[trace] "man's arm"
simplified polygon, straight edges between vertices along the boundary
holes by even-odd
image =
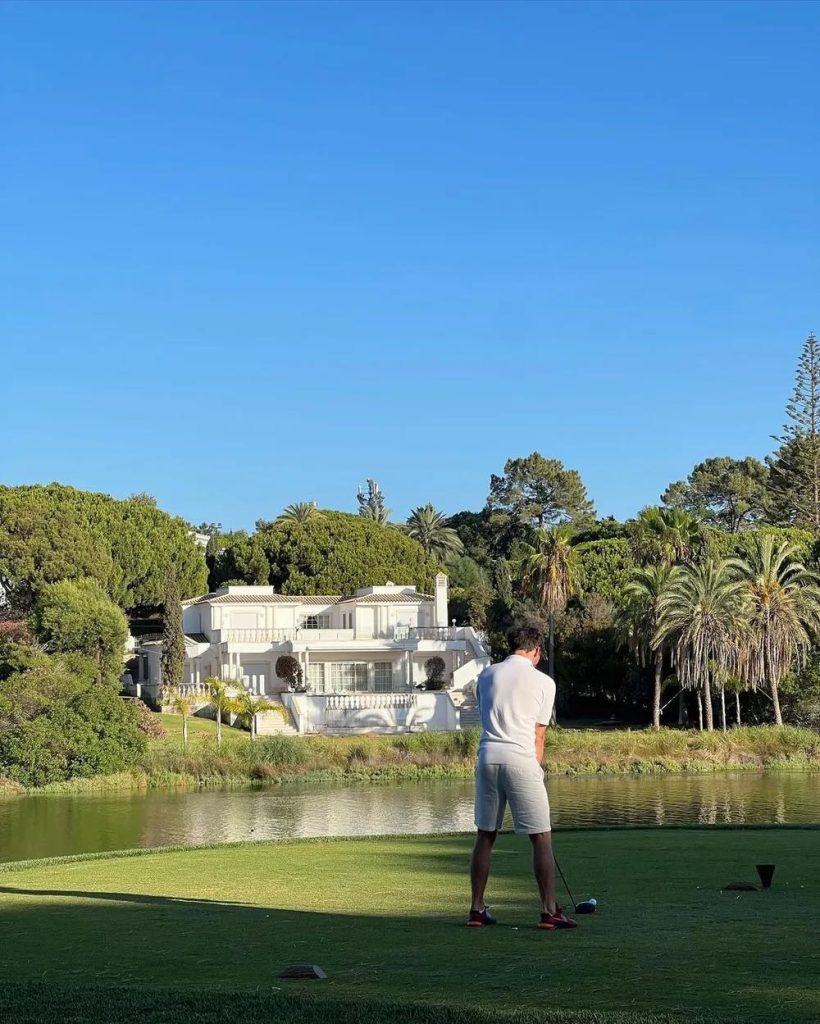
[[[539,764],[543,764],[545,740],[547,725],[536,724],[535,731],[535,739],[536,757]]]

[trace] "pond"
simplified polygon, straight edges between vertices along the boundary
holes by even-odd
[[[28,797],[0,801],[0,861],[130,848],[307,837],[464,831],[472,830],[472,784],[469,780],[394,784],[290,784],[258,790],[226,790]],[[703,775],[553,777],[548,780],[554,827],[636,824],[820,822],[820,775],[746,772]]]

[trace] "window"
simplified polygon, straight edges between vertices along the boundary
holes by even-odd
[[[330,628],[330,615],[306,615],[300,621],[300,628],[307,629],[326,629]]]
[[[367,692],[368,686],[367,663],[341,663],[326,663],[325,668],[325,680],[326,692]]]
[[[374,664],[375,678],[375,692],[392,692],[393,688],[393,666],[392,662],[377,662]]]
[[[307,679],[308,687],[313,693],[325,693],[325,665],[322,663],[314,663],[310,662],[308,666],[308,677]]]

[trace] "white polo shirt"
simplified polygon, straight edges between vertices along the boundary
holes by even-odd
[[[528,659],[519,655],[511,655],[503,662],[490,666],[481,673],[476,686],[476,691],[482,726],[478,755],[479,761],[488,764],[530,764],[536,759],[535,742],[535,728],[537,724],[548,725],[551,717],[557,688],[552,678],[536,669]]]

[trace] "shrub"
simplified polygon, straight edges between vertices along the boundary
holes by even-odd
[[[297,690],[301,689],[302,679],[302,669],[297,659],[291,655],[282,655],[277,660],[275,666],[275,672],[278,678],[286,680],[290,686]]]
[[[137,711],[131,704],[120,699],[112,687],[96,683],[96,665],[78,655],[63,657],[38,654],[29,669],[16,672],[0,683],[0,773],[26,786],[39,786],[72,778],[114,773],[132,768],[141,759],[147,741],[138,728]]]
[[[149,738],[160,739],[167,737],[168,731],[163,725],[158,716],[152,712],[150,708],[142,701],[140,700],[133,703],[137,714],[137,723],[139,731]]]
[[[433,656],[425,661],[424,668],[426,677],[425,688],[428,690],[442,690],[445,686],[444,673],[446,669],[446,665],[443,659],[438,656]]]

